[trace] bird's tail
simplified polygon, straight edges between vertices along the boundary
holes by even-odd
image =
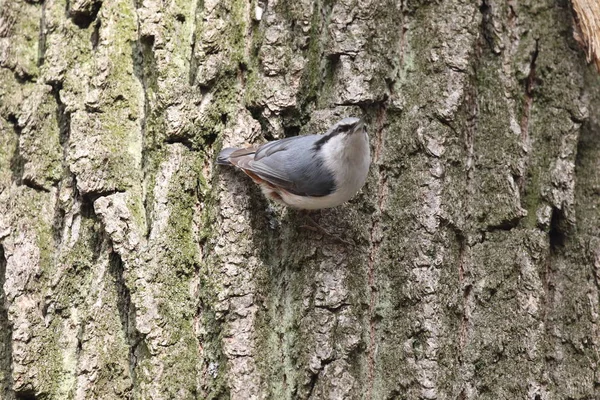
[[[216,163],[220,165],[232,165],[229,158],[231,154],[237,150],[239,150],[236,148],[224,148],[219,154],[217,158]]]

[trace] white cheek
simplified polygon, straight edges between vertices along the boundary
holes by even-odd
[[[322,148],[323,154],[323,158],[325,161],[325,166],[333,173],[335,177],[339,177],[346,174],[344,170],[345,164],[343,159],[345,154],[344,149],[344,145],[342,135],[337,135],[326,143]]]

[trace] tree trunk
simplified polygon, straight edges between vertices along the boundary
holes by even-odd
[[[573,14],[566,0],[460,1],[199,0],[195,2],[147,0],[0,0],[0,379],[5,399],[536,399],[600,399],[600,81],[573,38]],[[367,185],[350,203],[312,215],[321,225],[353,245],[305,228],[306,215],[268,202],[241,172],[213,165],[220,147],[321,132],[341,117],[366,115],[374,157]]]

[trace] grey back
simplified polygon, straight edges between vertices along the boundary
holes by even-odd
[[[238,157],[235,152],[231,153],[230,158],[231,163],[256,174],[261,178],[292,193],[297,195],[321,197],[332,193],[335,189],[335,181],[331,172],[325,167],[322,159],[316,151],[314,144],[324,137],[320,135],[311,135],[287,138],[267,143],[257,148],[255,153],[241,152]]]

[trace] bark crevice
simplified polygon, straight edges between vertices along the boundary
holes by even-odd
[[[0,370],[3,398],[8,399],[14,398],[12,370],[13,372],[12,355],[12,331],[13,329],[8,316],[8,306],[4,289],[6,278],[7,261],[4,250],[4,246],[0,244],[0,347],[1,354],[0,361]]]
[[[95,0],[85,1],[69,0],[67,3],[67,12],[69,17],[75,25],[82,29],[87,29],[96,19],[102,5],[102,1]]]
[[[52,81],[47,83],[52,87],[51,93],[55,100],[57,106],[56,111],[56,115],[59,131],[59,142],[63,147],[63,162],[66,162],[68,148],[68,144],[70,136],[71,120],[71,115],[66,106],[62,101],[60,97],[60,93],[63,88],[63,81]]]
[[[472,285],[469,280],[467,284],[467,274],[469,274],[467,267],[468,262],[467,257],[468,245],[464,236],[458,231],[456,235],[459,247],[459,287],[462,291],[462,314],[459,332],[460,363],[463,364],[462,354],[465,348],[470,328],[469,326],[471,314],[470,305],[472,298]]]
[[[38,49],[38,59],[37,63],[38,67],[43,65],[45,56],[46,46],[46,1],[43,1],[41,5],[41,13],[39,30]]]
[[[553,208],[552,211],[548,236],[551,254],[555,254],[561,250],[565,245],[567,237],[566,230],[568,229],[565,224],[567,223],[562,211],[557,209],[558,208]]]
[[[381,219],[387,198],[387,173],[381,166],[385,143],[384,126],[386,119],[385,106],[380,105],[375,116],[376,132],[373,159],[373,163],[377,168],[378,173],[377,180],[377,187],[376,210],[374,214],[369,233],[370,241],[370,247],[368,255],[368,267],[369,303],[368,311],[369,327],[369,343],[367,349],[368,373],[368,381],[367,398],[372,398],[375,378],[375,363],[376,331],[377,319],[375,314],[375,310],[377,299],[377,287],[376,264],[383,238],[381,237],[382,223]]]
[[[10,162],[11,175],[12,181],[18,185],[22,185],[23,176],[25,163],[25,159],[21,154],[19,139],[22,133],[22,129],[18,122],[18,117],[13,114],[8,114],[7,121],[11,124],[14,133],[16,137],[16,143]]]
[[[521,142],[524,150],[523,163],[523,171],[517,179],[517,184],[520,190],[521,199],[524,197],[527,182],[526,181],[526,172],[528,165],[529,155],[531,144],[531,140],[529,130],[530,121],[534,99],[534,92],[536,80],[536,64],[539,53],[539,40],[535,39],[535,46],[530,60],[528,76],[525,79],[525,89],[522,109],[522,115],[520,123],[521,137]]]
[[[99,17],[94,24],[92,31],[90,35],[90,41],[93,50],[96,50],[98,46],[100,37],[100,29],[102,25],[101,20]]]
[[[110,256],[109,265],[109,271],[115,282],[118,296],[117,301],[117,306],[120,318],[122,331],[129,346],[129,370],[133,388],[138,388],[137,371],[138,364],[148,355],[148,349],[143,336],[136,328],[135,324],[136,312],[135,306],[131,298],[131,293],[124,276],[124,264],[119,255],[114,251]]]
[[[37,400],[38,398],[36,395],[34,390],[26,389],[28,390],[24,390],[16,392],[15,393],[15,400]]]
[[[150,138],[147,133],[148,120],[150,119],[151,106],[148,94],[148,78],[145,67],[145,58],[147,53],[151,53],[154,40],[154,38],[142,37],[140,20],[139,7],[138,1],[134,1],[136,13],[137,33],[137,41],[132,46],[132,55],[133,71],[141,86],[143,95],[143,105],[142,114],[140,120],[140,131],[142,147],[141,150],[141,160],[142,184],[146,186],[151,167],[149,158],[154,147],[154,143],[149,143]],[[150,200],[147,189],[143,193],[142,203],[145,215],[146,226],[145,233],[146,239],[149,239],[151,231],[151,208],[148,203]]]

